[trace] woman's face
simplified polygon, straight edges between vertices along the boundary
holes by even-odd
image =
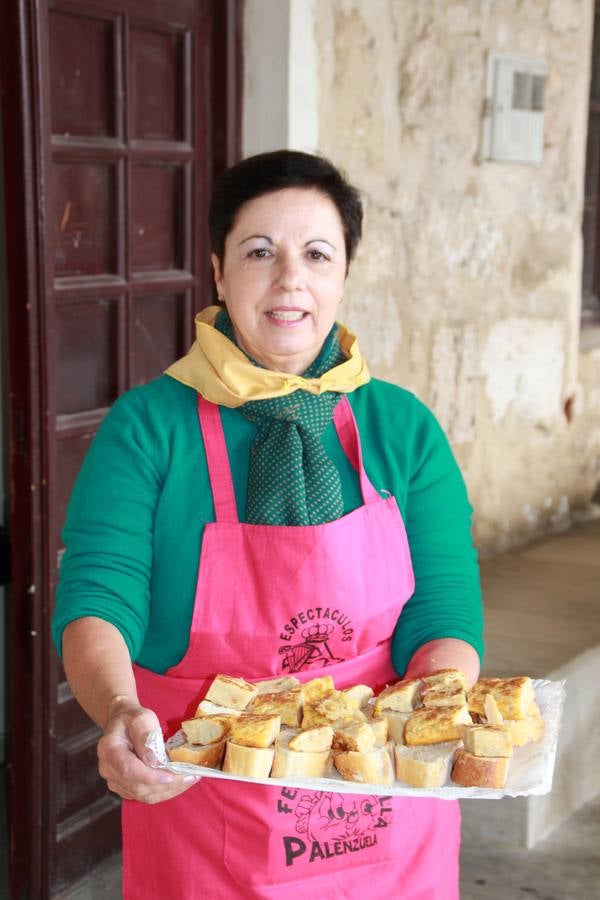
[[[346,273],[346,255],[342,223],[336,207],[327,196],[314,189],[290,188],[257,197],[242,206],[226,239],[223,264],[213,253],[212,260],[217,290],[224,300],[240,347],[266,368],[298,374],[303,372],[316,357],[335,320],[337,308],[342,296]]]

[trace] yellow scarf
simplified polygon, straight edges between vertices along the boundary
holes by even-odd
[[[304,378],[299,375],[265,369],[252,364],[241,350],[212,326],[220,307],[212,306],[205,309],[196,316],[196,340],[187,354],[169,367],[164,373],[193,388],[209,401],[228,407],[235,408],[249,401],[266,399],[288,395],[299,389],[318,395],[328,391],[348,393],[367,383],[371,379],[366,362],[361,354],[356,337],[343,326],[338,324],[338,339],[347,359],[318,378]]]

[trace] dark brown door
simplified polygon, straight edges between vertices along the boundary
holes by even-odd
[[[13,147],[7,155],[7,180],[22,178],[22,198],[14,185],[7,203],[20,204],[26,249],[8,248],[18,255],[9,271],[9,322],[11,347],[13,543],[16,564],[13,582],[13,897],[48,897],[67,886],[119,847],[119,804],[97,775],[95,745],[99,734],[74,702],[48,635],[61,547],[60,533],[68,497],[81,461],[108,407],[121,392],[156,376],[192,342],[193,312],[210,298],[205,220],[207,196],[214,173],[236,154],[236,48],[240,3],[205,0],[34,0],[20,4],[6,24],[21,41],[18,63],[3,73],[3,93],[9,76],[20,74],[22,158]],[[4,121],[14,125],[19,108],[9,100]]]

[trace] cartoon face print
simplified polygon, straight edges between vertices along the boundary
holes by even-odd
[[[311,840],[342,839],[365,833],[375,826],[376,819],[373,818],[375,807],[368,804],[363,810],[365,798],[357,795],[323,792],[305,794],[296,805],[297,831],[306,834]]]

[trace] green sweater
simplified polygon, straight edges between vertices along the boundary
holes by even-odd
[[[196,391],[164,375],[153,382],[124,394],[112,407],[87,454],[71,497],[63,534],[66,551],[62,561],[52,635],[60,652],[62,632],[70,621],[85,616],[97,616],[114,624],[122,633],[133,659],[140,665],[160,673],[179,662],[187,649],[204,524],[215,520],[203,444],[199,429]],[[392,651],[395,668],[402,675],[415,649],[431,640],[448,636],[468,641],[482,655],[482,614],[477,561],[470,535],[470,508],[461,475],[445,437],[433,415],[413,395],[393,385],[375,379],[349,395],[360,432],[366,471],[377,490],[388,489],[396,498],[406,526],[416,580],[415,593],[404,607],[395,632]],[[241,522],[245,507],[249,449],[256,428],[235,409],[220,408]],[[324,434],[324,446],[340,472],[346,514],[362,503],[357,477],[343,451],[332,422]]]

